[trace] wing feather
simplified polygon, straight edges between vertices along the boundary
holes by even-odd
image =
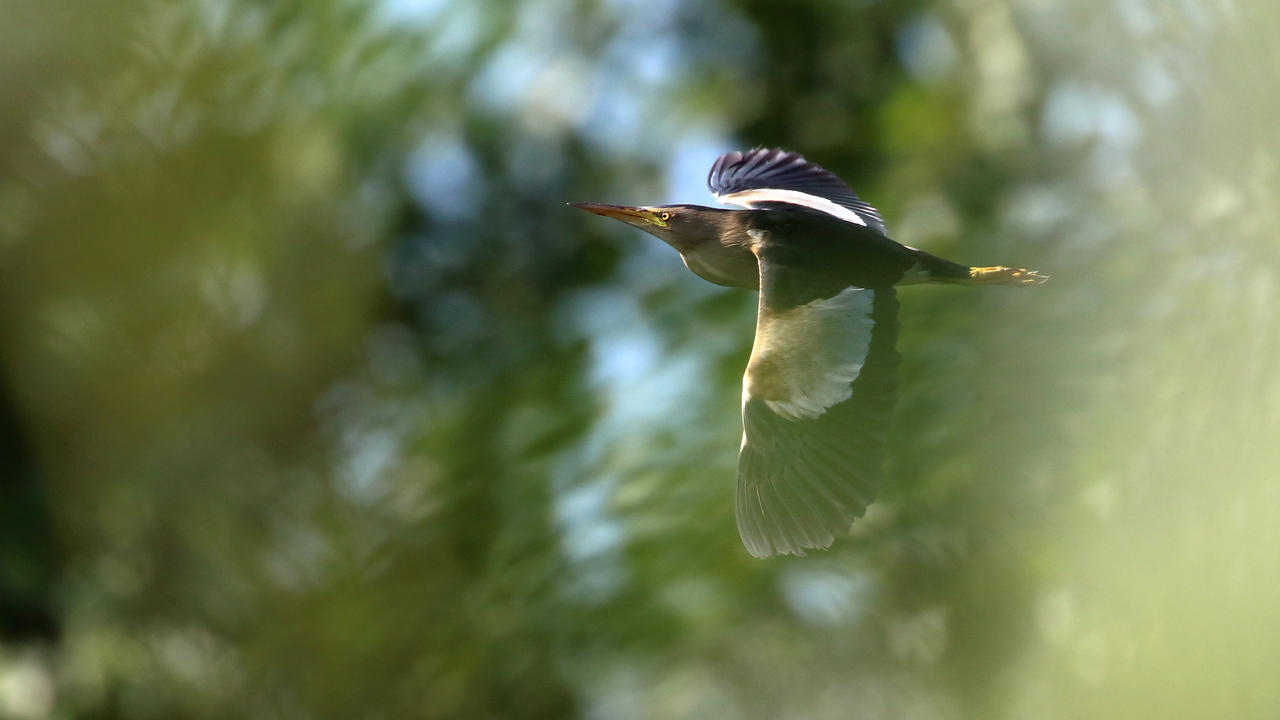
[[[777,149],[758,148],[744,152],[731,152],[720,156],[713,165],[708,177],[708,186],[719,201],[749,208],[765,208],[781,204],[798,205],[823,212],[852,223],[866,226],[887,237],[887,231],[878,210],[856,195],[852,189],[835,175],[798,154]]]
[[[828,284],[807,281],[806,270],[771,260],[767,243],[756,249],[760,262],[761,290],[756,342],[744,381],[743,406],[744,437],[740,454],[736,507],[739,531],[751,555],[803,554],[806,549],[828,547],[836,537],[845,533],[876,495],[883,478],[882,466],[887,429],[897,388],[897,303],[894,289],[845,287],[835,292]],[[833,390],[832,377],[840,378],[840,391]],[[803,400],[790,399],[787,393],[803,395]]]

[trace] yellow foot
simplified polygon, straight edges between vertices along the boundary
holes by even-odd
[[[970,282],[976,284],[1022,285],[1041,284],[1048,280],[1049,276],[1041,274],[1034,270],[997,266],[993,267],[970,267]]]

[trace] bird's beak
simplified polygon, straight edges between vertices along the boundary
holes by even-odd
[[[657,220],[653,212],[642,208],[598,203],[573,202],[569,205],[591,213],[619,220],[630,225],[642,228],[646,226],[655,224],[662,225]]]

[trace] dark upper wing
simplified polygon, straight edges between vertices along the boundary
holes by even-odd
[[[739,460],[736,514],[741,537],[751,555],[802,554],[805,548],[826,548],[863,513],[882,483],[885,439],[897,387],[897,302],[893,287],[870,289],[835,285],[821,275],[786,263],[786,255],[771,253],[766,242],[755,248],[760,263],[761,291],[755,342],[743,383],[743,437]]]
[[[712,166],[708,179],[708,187],[720,202],[751,208],[767,207],[776,203],[799,205],[824,212],[852,223],[866,226],[886,237],[888,232],[878,211],[860,198],[842,181],[832,173],[806,160],[799,154],[776,149],[757,148],[744,153],[735,151],[720,156]]]

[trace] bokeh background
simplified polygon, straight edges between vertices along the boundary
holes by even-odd
[[[0,718],[60,718],[1256,718],[1280,718],[1280,46],[1280,5],[1268,0],[790,0],[0,0]],[[1031,290],[912,287],[902,292],[903,383],[882,499],[831,552],[757,562],[741,548],[732,516],[740,375],[752,340],[755,294],[706,285],[654,238],[564,207],[566,201],[710,203],[704,173],[718,152],[760,145],[794,148],[840,174],[884,213],[895,239],[964,262],[1038,267],[1053,280]]]

